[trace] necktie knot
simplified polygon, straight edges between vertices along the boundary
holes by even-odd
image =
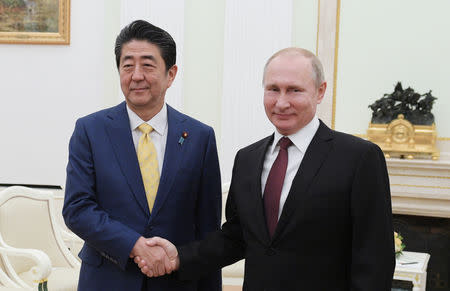
[[[149,134],[153,129],[150,125],[146,123],[142,123],[138,128],[141,132],[145,134]]]
[[[281,149],[285,149],[286,150],[292,143],[292,142],[289,138],[285,137],[282,137],[279,142],[280,147]]]

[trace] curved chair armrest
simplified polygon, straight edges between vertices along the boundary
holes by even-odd
[[[81,265],[79,260],[68,249],[62,236],[62,226],[57,223],[55,211],[55,195],[49,191],[41,190],[20,186],[11,186],[1,191],[0,200],[0,205],[2,206],[12,200],[17,198],[24,202],[22,203],[24,211],[29,207],[33,210],[31,214],[39,221],[46,230],[46,233],[42,235],[42,242],[47,239],[55,241],[58,248],[48,248],[44,245],[41,249],[53,260],[57,258],[62,258],[73,268],[78,269]],[[24,240],[28,239],[25,231],[21,231],[20,236],[14,236],[9,240],[15,240],[19,239]],[[48,212],[44,213],[40,207],[47,208]],[[12,231],[10,227],[7,235],[11,236]],[[27,206],[26,200],[30,200],[30,206]],[[0,239],[4,234],[5,233],[0,233]],[[33,248],[31,241],[29,247]],[[11,214],[11,219],[15,219]]]
[[[52,268],[51,262],[48,256],[43,252],[39,250],[33,249],[21,249],[12,247],[2,244],[0,247],[0,254],[3,259],[4,265],[6,269],[5,271],[11,276],[13,280],[17,282],[20,286],[31,288],[21,280],[11,264],[8,259],[8,256],[14,256],[25,257],[31,260],[37,264],[31,268],[30,273],[34,282],[39,283],[46,281],[49,276],[51,272]]]
[[[74,234],[66,230],[61,227],[59,227],[60,232],[63,240],[65,244],[69,249],[72,254],[78,259],[78,254],[83,246],[84,242],[81,238]]]
[[[60,231],[63,239],[65,242],[78,243],[84,243],[84,241],[79,237],[73,233],[70,232],[60,227]]]

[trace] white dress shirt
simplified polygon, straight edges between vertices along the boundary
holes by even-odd
[[[320,124],[319,119],[315,116],[307,125],[294,134],[287,136],[292,142],[292,144],[288,149],[288,163],[285,177],[281,193],[278,218],[280,218],[285,202],[287,198],[294,178],[298,170],[305,153],[317,130]],[[273,143],[269,147],[265,157],[261,178],[261,183],[262,195],[263,195],[267,179],[271,168],[279,152],[280,147],[278,144],[279,140],[284,136],[275,130]]]
[[[162,109],[151,119],[146,123],[150,125],[154,130],[150,133],[150,137],[156,149],[159,171],[161,176],[162,169],[167,138],[168,129],[167,108],[165,102]],[[127,104],[127,110],[129,118],[133,141],[136,151],[138,147],[140,137],[142,136],[142,132],[138,128],[141,124],[145,123],[136,113],[130,109]]]

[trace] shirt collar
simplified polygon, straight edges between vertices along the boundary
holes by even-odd
[[[148,124],[154,129],[154,131],[161,135],[163,135],[167,126],[168,122],[167,115],[167,107],[165,102],[162,108],[153,118],[146,122]],[[127,106],[126,106],[130,122],[130,127],[132,130],[136,130],[142,123],[145,123],[136,113],[129,108],[128,103]]]
[[[305,126],[295,133],[287,136],[298,149],[304,154],[318,129],[320,124],[319,120],[315,115],[314,118]],[[274,140],[272,144],[270,150],[272,154],[275,150],[279,141],[284,136],[280,134],[276,129],[274,135]]]

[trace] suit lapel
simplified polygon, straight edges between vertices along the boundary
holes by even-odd
[[[111,122],[106,124],[106,130],[111,142],[113,149],[122,171],[132,192],[145,214],[149,215],[149,210],[138,162],[135,148],[133,142],[128,115],[126,108],[126,103],[123,102],[111,110],[113,111],[107,115]]]
[[[305,204],[301,201],[306,201],[312,193],[308,193],[308,190],[314,178],[318,172],[332,147],[332,131],[321,121],[319,127],[306,152],[292,183],[291,187],[274,234],[273,239],[274,241],[278,238],[289,221],[291,216],[299,206]]]
[[[189,143],[189,139],[185,139],[182,144],[178,143],[183,131],[189,131],[183,127],[183,122],[186,118],[167,104],[168,128],[168,133],[165,151],[162,171],[158,190],[155,202],[150,219],[151,219],[157,215],[170,193],[173,184],[180,166],[184,151],[187,147],[187,143]]]
[[[269,242],[270,238],[266,223],[261,184],[261,176],[263,168],[266,153],[274,138],[274,134],[264,139],[260,146],[255,149],[252,153],[250,160],[258,161],[258,167],[256,171],[248,171],[253,174],[251,178],[252,184],[252,189],[250,205],[254,205],[255,209],[254,213],[256,217],[255,218],[256,227],[264,242]]]

